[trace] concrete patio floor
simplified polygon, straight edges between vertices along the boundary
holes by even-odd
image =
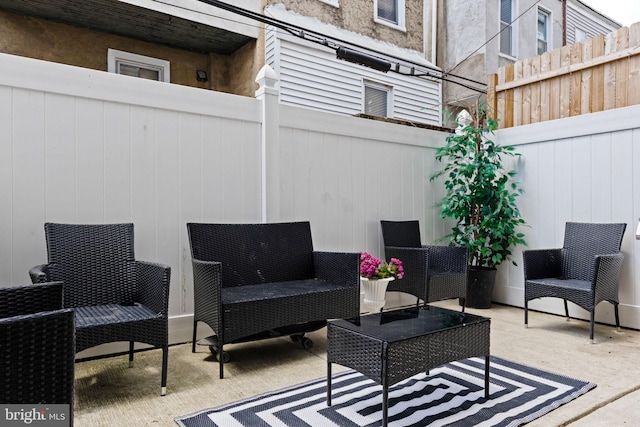
[[[154,350],[137,353],[134,368],[128,369],[127,355],[76,363],[76,387],[75,426],[175,426],[174,417],[326,376],[326,328],[310,334],[315,346],[308,351],[284,338],[227,346],[233,361],[225,366],[225,379],[218,379],[218,363],[205,346],[199,346],[194,354],[189,343],[172,346],[169,353],[168,391],[166,396],[160,397],[160,351]],[[640,331],[623,329],[619,333],[610,325],[596,325],[595,344],[590,343],[588,322],[576,320],[567,321],[562,317],[530,311],[529,328],[523,326],[523,309],[495,304],[489,310],[467,309],[472,313],[491,318],[491,353],[503,358],[597,384],[595,389],[527,425],[532,426],[569,426],[573,427],[638,425],[640,418],[640,378],[638,364],[640,353]],[[447,301],[437,305],[459,310],[455,301]],[[334,365],[334,372],[342,371],[339,366]]]

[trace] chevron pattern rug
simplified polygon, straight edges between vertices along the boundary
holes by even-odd
[[[447,364],[430,371],[429,375],[420,374],[396,384],[389,391],[389,426],[396,426],[518,426],[534,420],[594,388],[595,384],[570,378],[512,362],[492,356],[490,367],[490,399],[484,399],[484,358],[473,358]],[[332,407],[326,406],[326,379],[322,378],[307,383],[176,418],[178,425],[185,427],[255,427],[259,426],[326,427],[332,426],[371,427],[381,425],[381,386],[354,371],[348,371],[334,375],[332,382]]]

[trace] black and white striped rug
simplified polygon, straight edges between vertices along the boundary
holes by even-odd
[[[531,421],[574,399],[595,387],[595,384],[570,378],[512,362],[492,356],[490,367],[490,399],[484,399],[484,358],[473,358],[447,364],[431,370],[430,375],[420,374],[394,385],[389,392],[389,426],[518,426]],[[219,407],[176,418],[176,422],[182,427],[250,427],[257,426],[370,427],[381,425],[381,386],[353,370],[334,375],[332,382],[332,407],[326,406],[326,379],[322,378],[314,381],[250,398]]]

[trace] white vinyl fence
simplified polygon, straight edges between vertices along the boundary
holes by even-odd
[[[522,156],[519,167],[521,180],[526,193],[521,199],[519,206],[530,227],[525,229],[530,248],[553,248],[562,247],[565,221],[589,222],[626,222],[627,227],[621,248],[625,256],[620,281],[620,315],[622,326],[640,329],[640,287],[637,279],[640,275],[640,240],[634,239],[640,213],[640,140],[640,105],[501,130],[497,134],[499,143],[516,145]],[[523,293],[521,262],[519,266],[500,269],[499,286],[494,295],[494,300],[522,307]],[[548,298],[530,302],[530,308],[564,314],[561,300]],[[614,324],[613,305],[604,302],[596,308],[596,321]],[[586,312],[570,304],[570,314],[587,318]],[[521,259],[521,247],[516,257]]]
[[[185,223],[192,221],[217,222],[310,221],[316,250],[364,251],[383,256],[379,220],[420,219],[423,242],[430,243],[448,232],[435,207],[443,192],[441,183],[428,181],[437,166],[433,151],[445,141],[445,133],[278,104],[277,76],[266,67],[257,78],[260,87],[254,99],[0,54],[0,282],[1,286],[29,283],[28,268],[46,262],[43,222],[101,223],[134,222],[137,258],[171,265],[170,341],[181,342],[191,339],[193,297],[190,252]],[[515,144],[523,155],[518,167],[526,192],[519,204],[531,228],[525,228],[530,247],[561,246],[564,221],[623,221],[629,224],[623,243],[625,261],[620,291],[622,325],[640,329],[640,300],[634,278],[640,273],[634,235],[640,204],[636,189],[640,187],[640,175],[632,167],[640,161],[640,150],[633,149],[640,141],[637,119],[640,109],[630,108],[500,131],[496,136],[502,144]],[[522,307],[523,291],[520,248],[514,257],[519,267],[502,265],[493,300]],[[549,298],[531,306],[556,312],[561,304]],[[612,311],[602,303],[596,319],[612,324]]]

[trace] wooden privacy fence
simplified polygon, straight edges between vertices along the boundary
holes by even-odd
[[[565,46],[532,58],[528,58],[500,68],[497,73],[489,75],[487,101],[494,117],[500,119],[500,128],[505,128],[640,104],[640,22],[628,27],[623,27],[605,36],[600,35],[580,43]]]

